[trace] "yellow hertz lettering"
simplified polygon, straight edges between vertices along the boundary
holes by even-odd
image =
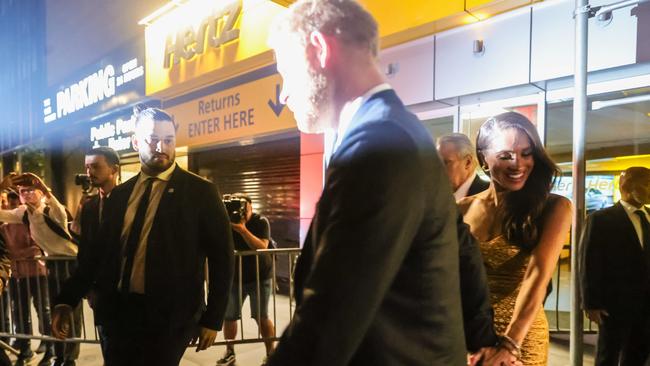
[[[190,26],[183,28],[177,33],[168,35],[166,39],[165,46],[164,68],[169,68],[173,65],[179,64],[181,58],[189,60],[197,54],[201,54],[206,50],[206,46],[216,48],[238,38],[240,30],[234,28],[235,24],[241,13],[242,7],[242,0],[235,0],[223,8],[207,16],[200,24],[197,30]]]

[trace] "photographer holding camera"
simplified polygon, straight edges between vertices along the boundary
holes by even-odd
[[[0,221],[8,223],[24,223],[29,226],[29,233],[34,242],[50,257],[68,257],[62,264],[60,259],[47,261],[49,298],[52,303],[60,288],[61,282],[67,279],[76,267],[77,248],[68,229],[68,214],[66,209],[56,198],[41,178],[32,173],[11,173],[0,182],[0,190],[11,189],[17,191],[22,204],[16,208],[9,210],[0,210]],[[54,347],[56,357],[55,366],[74,366],[79,354],[79,343],[65,343],[57,342]],[[81,315],[80,310],[75,315],[75,335],[79,336],[81,327]]]
[[[259,255],[259,299],[258,295],[257,270],[256,256],[242,256],[240,261],[236,260],[235,276],[231,290],[225,315],[224,330],[224,336],[227,341],[235,339],[237,332],[237,322],[241,317],[240,296],[242,304],[249,296],[251,316],[257,323],[263,338],[275,337],[274,323],[268,318],[268,304],[272,286],[271,271],[271,259],[269,255]],[[262,250],[269,248],[270,238],[270,226],[268,221],[265,217],[253,212],[251,197],[244,193],[236,193],[231,195],[224,195],[224,203],[230,217],[235,250],[240,251]],[[231,365],[235,363],[234,345],[229,344],[223,358],[217,361],[217,365]],[[267,356],[273,351],[273,341],[266,339],[265,344]],[[240,262],[241,264],[241,294],[239,286]]]
[[[53,314],[53,322],[58,329],[60,321],[66,309],[70,310],[69,305],[62,303],[61,298],[78,292],[79,284],[85,278],[95,278],[97,269],[100,267],[98,261],[102,260],[98,248],[93,247],[97,235],[102,217],[104,203],[117,183],[119,174],[120,161],[117,152],[109,147],[99,147],[88,152],[85,157],[85,165],[86,175],[76,175],[75,183],[82,186],[84,193],[75,221],[80,239],[78,262],[78,270],[62,285],[61,294],[56,298]],[[103,354],[105,349],[105,337],[102,325],[96,325]],[[94,308],[94,293],[92,289],[88,294],[80,294],[87,296],[90,306]],[[86,196],[93,188],[97,188],[98,194],[90,196]]]

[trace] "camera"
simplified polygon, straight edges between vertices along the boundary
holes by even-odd
[[[91,184],[90,177],[86,174],[76,174],[75,177],[74,181],[75,185],[81,186],[81,187],[84,192],[88,192],[92,189]]]
[[[246,198],[229,195],[223,195],[223,202],[231,222],[236,223],[240,223],[246,215],[246,206],[247,202]]]

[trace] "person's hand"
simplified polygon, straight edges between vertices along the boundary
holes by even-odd
[[[233,230],[241,234],[246,230],[245,221],[245,220],[243,217],[240,223],[230,223]]]
[[[19,176],[16,172],[11,172],[3,178],[3,179],[0,183],[0,190],[4,190],[8,189],[13,188],[15,187],[14,180]]]
[[[218,331],[204,327],[200,327],[198,338],[198,343],[197,341],[197,337],[193,337],[191,343],[192,345],[197,344],[196,352],[198,352],[206,349],[212,345],[217,337]]]
[[[14,184],[22,186],[30,186],[40,190],[47,196],[50,190],[41,178],[34,174],[27,172],[29,173],[24,173],[14,179]]]
[[[506,349],[501,347],[491,347],[482,349],[483,353],[483,366],[523,366],[522,362],[516,357]]]
[[[605,317],[609,316],[608,312],[602,309],[587,309],[589,310],[585,310],[586,316],[592,321],[598,323],[596,324],[601,324],[601,323]]]
[[[55,306],[52,312],[52,331],[54,336],[59,339],[64,340],[70,336],[70,330],[72,327],[72,321],[73,309],[68,305],[60,304]]]

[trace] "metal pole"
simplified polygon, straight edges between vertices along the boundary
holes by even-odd
[[[626,0],[618,2],[607,5],[602,6],[595,14],[596,17],[602,16],[600,15],[606,13],[629,6],[638,5],[646,2],[650,0]]]
[[[574,206],[572,222],[571,243],[572,247],[571,254],[571,309],[570,332],[570,360],[572,366],[583,366],[583,318],[581,306],[579,278],[580,269],[579,264],[579,242],[584,219],[585,207],[585,129],[587,117],[587,72],[588,38],[588,22],[590,9],[588,0],[576,0],[575,23],[575,69],[574,73],[575,91],[573,110],[573,165],[572,169],[573,185],[573,202]]]

